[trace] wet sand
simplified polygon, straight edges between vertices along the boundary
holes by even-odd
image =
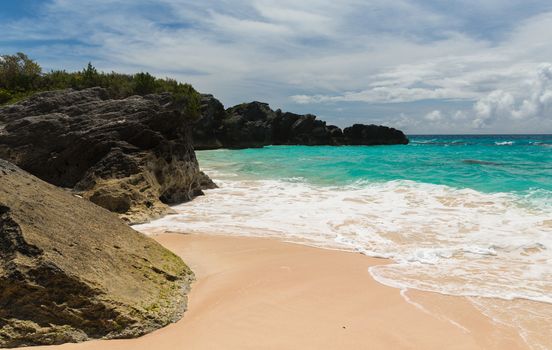
[[[406,349],[529,349],[514,328],[494,322],[482,313],[466,298],[414,291],[405,292],[379,284],[368,273],[368,267],[387,261],[347,252],[326,250],[277,241],[272,239],[201,235],[167,234],[154,237],[162,244],[183,258],[195,272],[197,279],[189,296],[189,308],[182,320],[138,339],[98,341],[38,348],[67,350],[154,349]]]

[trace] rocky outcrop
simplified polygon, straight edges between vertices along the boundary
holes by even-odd
[[[191,139],[190,117],[186,115],[186,102],[175,103],[169,93],[143,96],[134,96],[124,99],[111,99],[106,90],[97,87],[78,91],[70,89],[40,93],[20,103],[0,108],[0,157],[12,162],[36,176],[54,185],[73,189],[92,202],[117,213],[131,223],[143,222],[170,212],[168,205],[189,200],[202,193],[202,189],[215,186],[208,177],[199,170]]]
[[[273,111],[267,103],[255,102],[238,105],[225,110],[222,104],[211,95],[203,95],[202,102],[202,115],[194,125],[193,137],[195,149],[238,148],[262,147],[268,145],[377,145],[408,144],[408,139],[401,131],[383,126],[356,124],[343,130],[333,125],[326,125],[326,122],[319,120],[313,115],[300,115],[279,110]]]
[[[353,126],[345,128],[343,131],[343,137],[348,145],[387,145],[408,143],[408,141],[403,133],[400,131],[389,127],[372,125],[354,124]]]
[[[0,347],[9,347],[82,341],[93,338],[116,338],[137,336],[161,327],[180,318],[186,306],[185,293],[193,276],[188,267],[176,256],[151,239],[131,229],[114,214],[69,192],[55,187],[27,173],[7,162],[0,160]]]
[[[214,183],[200,171],[193,149],[239,148],[260,147],[267,145],[362,145],[405,144],[409,141],[401,131],[382,126],[356,124],[343,130],[319,120],[313,115],[300,115],[271,109],[268,104],[259,102],[246,103],[227,109],[212,95],[203,95],[201,101],[201,117],[195,121],[187,114],[187,101],[175,102],[170,93],[114,99],[102,87],[77,91],[71,89],[39,93],[20,103],[0,108],[0,157],[10,161],[36,176],[52,184],[71,189],[97,204],[116,213],[130,223],[141,223],[171,212],[168,205],[187,201],[202,193],[203,189],[215,187]]]
[[[202,95],[201,102],[201,121],[200,123],[201,127],[193,127],[193,138],[199,142],[201,142],[200,149],[214,149],[221,148],[222,144],[219,138],[223,137],[221,130],[222,122],[226,115],[225,109],[221,102],[216,99],[213,95]],[[193,146],[199,145],[198,143]]]

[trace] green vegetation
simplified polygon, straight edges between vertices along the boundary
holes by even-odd
[[[134,95],[143,95],[167,92],[172,93],[175,103],[184,105],[190,117],[195,118],[199,116],[200,96],[191,85],[180,83],[173,79],[168,78],[160,79],[143,72],[132,75],[113,72],[109,73],[99,72],[90,62],[82,71],[74,72],[68,72],[64,70],[57,70],[43,73],[40,65],[23,53],[18,53],[14,55],[0,55],[0,105],[16,102],[37,92],[70,88],[78,90],[98,86],[106,88],[112,98],[123,98]]]

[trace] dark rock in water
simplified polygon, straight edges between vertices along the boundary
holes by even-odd
[[[125,338],[138,336],[180,319],[186,305],[186,292],[193,275],[182,260],[151,239],[131,229],[112,213],[90,202],[49,184],[25,172],[6,161],[0,160],[0,347],[59,344],[66,342],[76,342],[94,338]]]
[[[471,159],[467,159],[462,161],[463,163],[470,164],[488,165],[499,166],[503,164],[495,162],[490,161],[486,161]]]
[[[173,103],[170,93],[131,97],[124,99],[110,99],[106,90],[98,87],[79,91],[69,89],[40,93],[15,105],[0,108],[0,157],[8,160],[42,179],[55,185],[80,191],[84,197],[116,213],[131,223],[143,222],[171,211],[167,205],[187,201],[202,193],[202,189],[215,186],[204,173],[200,172],[191,141],[191,122],[184,112],[185,107]],[[211,117],[211,124],[219,123],[220,115],[216,103],[204,106],[204,122]]]
[[[343,131],[343,135],[346,140],[345,143],[353,145],[380,145],[403,144],[409,143],[405,136],[401,131],[391,128],[383,126],[370,125],[354,124],[353,126],[345,128]]]
[[[356,124],[343,130],[333,125],[328,125],[323,121],[319,120],[313,115],[300,115],[279,110],[273,111],[268,104],[259,102],[244,103],[230,108],[225,111],[221,103],[211,95],[203,95],[202,114],[201,118],[195,123],[193,136],[195,149],[242,148],[262,147],[268,145],[376,145],[407,144],[408,140],[402,132],[395,129],[382,126]]]

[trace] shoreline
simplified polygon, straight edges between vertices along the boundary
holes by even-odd
[[[173,349],[185,347],[191,349],[356,349],[369,347],[376,349],[530,349],[514,328],[503,325],[487,317],[466,298],[412,290],[403,291],[383,285],[373,279],[368,271],[369,267],[385,263],[386,259],[372,258],[361,254],[313,247],[266,238],[238,237],[163,233],[152,237],[164,246],[183,258],[195,273],[197,280],[192,285],[187,309],[182,320],[139,338],[120,340],[96,340],[83,343],[32,348],[37,349],[83,350],[90,349]]]

